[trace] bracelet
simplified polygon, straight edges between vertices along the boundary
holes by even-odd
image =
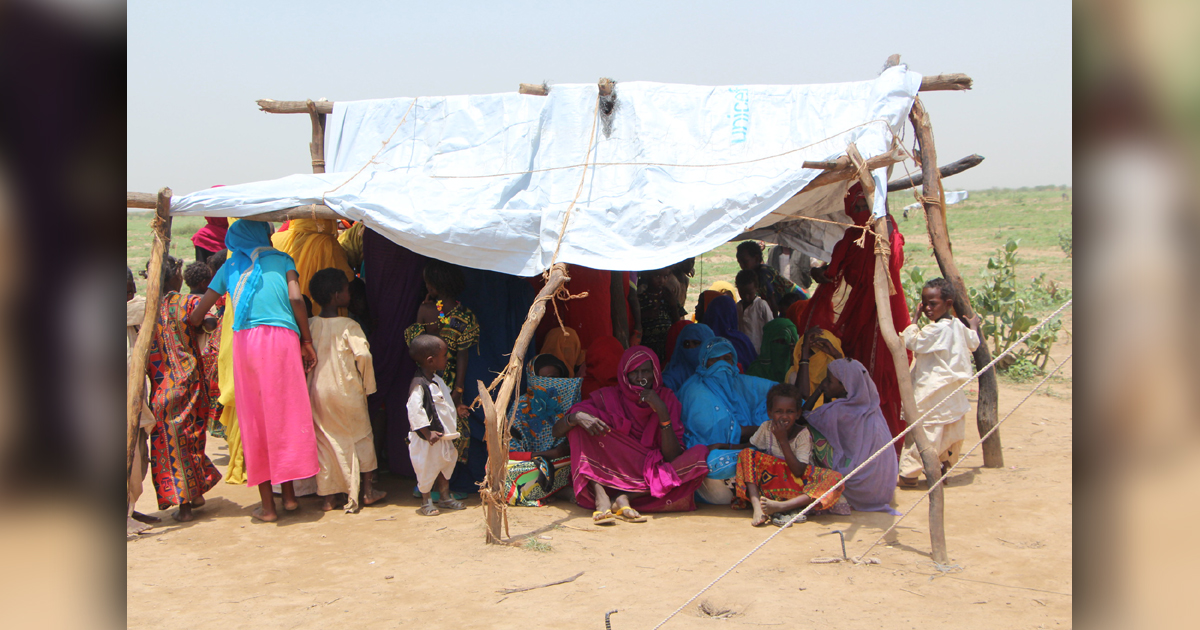
[[[312,340],[302,340],[302,345],[304,344],[311,345],[313,344]]]
[[[808,364],[809,364],[809,360],[802,360],[798,362],[797,365]]]
[[[464,393],[464,391],[462,387],[456,387],[451,391],[458,393]]]
[[[664,422],[660,422],[660,426],[661,428],[665,428],[670,427],[672,423],[669,419],[668,421]]]

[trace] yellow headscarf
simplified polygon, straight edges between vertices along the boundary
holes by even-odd
[[[547,332],[541,348],[540,354],[550,354],[561,360],[568,368],[568,377],[573,378],[578,367],[585,362],[585,352],[582,348],[578,333],[570,327],[565,328],[565,334],[562,328],[556,326]]]
[[[816,387],[826,378],[828,364],[835,359],[822,351],[814,349],[810,352],[809,365],[809,392],[815,391]],[[804,335],[802,331],[800,342],[796,344],[793,354],[793,365],[786,375],[786,382],[794,382],[797,377],[799,364],[803,347]],[[839,339],[830,332],[822,329],[820,337],[827,339],[838,351],[842,353],[842,347]],[[823,403],[823,399],[819,399],[814,408],[818,407]]]
[[[287,231],[275,233],[272,237],[272,244],[275,248],[288,254],[293,258],[299,278],[301,292],[311,298],[309,291],[309,283],[315,272],[328,268],[338,268],[345,272],[348,281],[354,280],[355,275],[347,259],[346,252],[338,241],[337,222],[332,219],[292,219]]]

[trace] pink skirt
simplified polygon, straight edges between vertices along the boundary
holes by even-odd
[[[287,328],[264,325],[234,332],[232,348],[238,419],[245,461],[247,486],[256,486],[265,482],[276,484],[312,477],[319,472],[316,441],[310,403],[302,361],[298,334]]]

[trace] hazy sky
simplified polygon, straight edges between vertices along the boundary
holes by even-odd
[[[980,167],[946,181],[949,189],[1071,184],[1071,5],[1067,2],[851,2],[449,2],[154,2],[131,0],[128,5],[128,190],[150,192],[169,185],[179,195],[217,184],[233,184],[311,172],[307,145],[311,131],[307,116],[260,113],[254,100],[352,99],[513,92],[521,82],[592,83],[600,77],[707,85],[827,83],[873,79],[889,54],[899,53],[912,70],[925,74],[967,72],[976,82],[972,91],[927,93],[922,97],[931,115],[942,164],[976,152],[988,158]]]

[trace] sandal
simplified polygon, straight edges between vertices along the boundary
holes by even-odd
[[[784,527],[789,525],[789,521],[796,515],[798,511],[794,511],[792,512],[784,512],[772,514],[770,517],[771,524],[777,527]],[[807,516],[800,516],[793,524],[799,524],[807,521]]]
[[[630,507],[623,508],[619,507],[613,510],[613,514],[625,522],[636,523],[644,523],[648,521],[647,517],[638,513],[638,516],[628,516],[624,513],[629,510],[634,510]]]
[[[598,525],[611,525],[616,523],[616,517],[611,510],[606,510],[602,512],[596,511],[592,512],[593,524]]]
[[[450,510],[466,510],[465,506],[459,501],[453,498],[436,502],[438,507]]]
[[[426,503],[421,506],[418,511],[418,514],[425,516],[435,516],[440,514],[440,511],[434,505],[431,501],[430,503]]]
[[[903,488],[914,488],[918,486],[919,482],[917,478],[911,478],[900,476],[898,478],[897,486]]]

